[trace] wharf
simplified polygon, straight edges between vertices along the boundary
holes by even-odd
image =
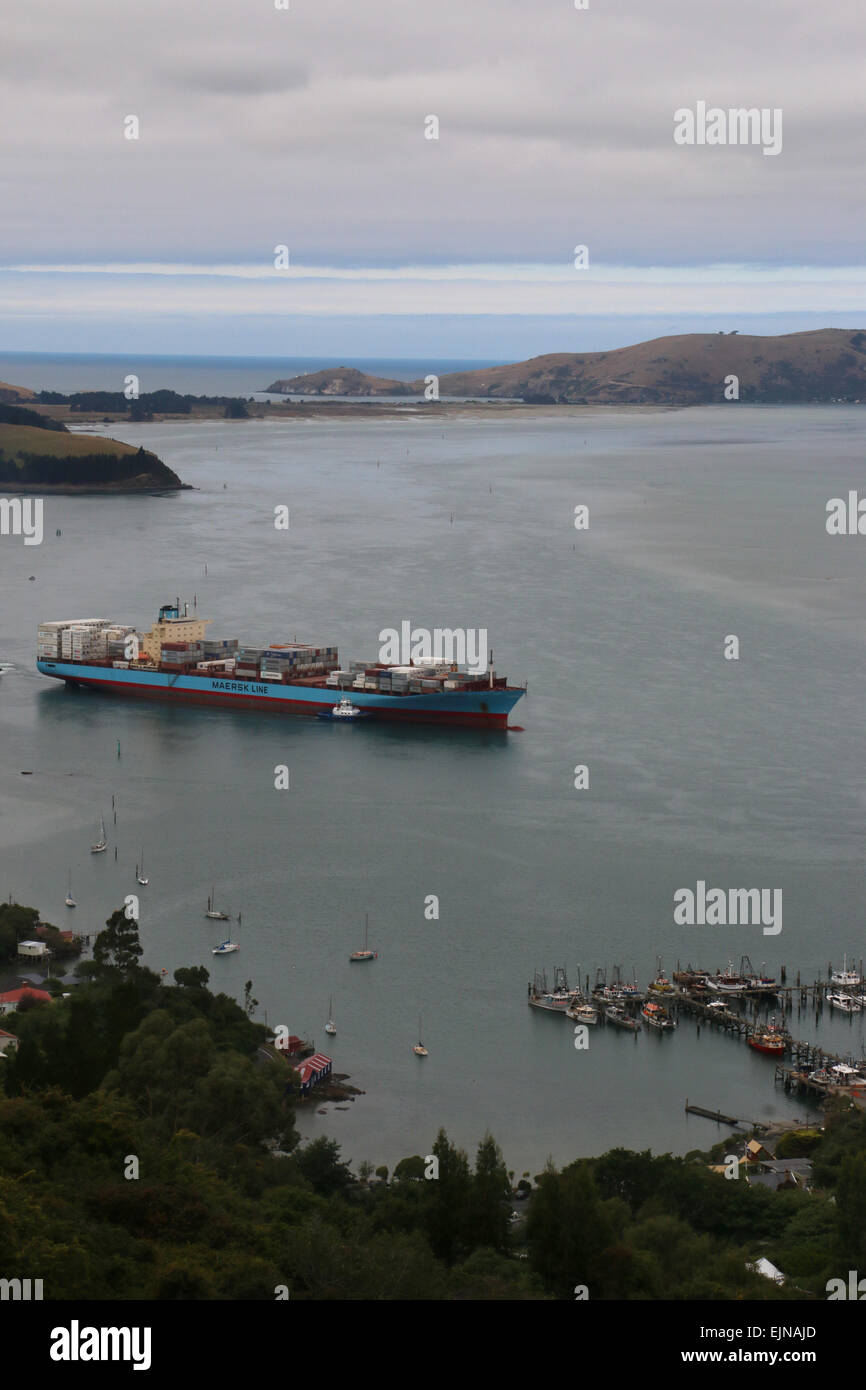
[[[701,1106],[690,1104],[687,1099],[685,1107],[687,1113],[700,1116],[728,1126],[736,1126],[740,1123],[737,1118],[726,1115],[719,1111],[712,1111]]]
[[[671,1001],[674,1010],[696,1016],[701,1022],[705,1022],[744,1039],[752,1032],[755,1026],[755,1019],[729,1010],[711,1009],[703,1001],[686,994],[681,994]],[[813,1070],[845,1062],[850,1063],[852,1058],[830,1052],[814,1043],[797,1039],[785,1034],[785,1054],[801,1067]],[[789,1070],[794,1075],[799,1074],[795,1067],[781,1070]],[[827,1089],[819,1087],[813,1088],[825,1094]]]

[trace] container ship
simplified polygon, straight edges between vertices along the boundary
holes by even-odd
[[[453,662],[438,660],[405,666],[353,661],[347,669],[340,666],[337,648],[283,642],[264,647],[241,646],[236,639],[213,639],[206,634],[211,621],[192,614],[178,602],[163,606],[148,633],[101,618],[51,621],[38,626],[37,667],[42,674],[65,681],[68,686],[94,689],[108,693],[181,702],[311,715],[330,711],[341,698],[349,697],[368,719],[506,729],[510,711],[525,692],[523,687],[511,687],[491,669],[481,675],[459,669]]]

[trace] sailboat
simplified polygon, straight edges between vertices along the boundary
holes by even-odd
[[[336,1035],[337,1029],[333,1020],[332,999],[333,998],[329,997],[328,1020],[325,1026],[325,1032],[331,1036]]]
[[[100,816],[100,832],[99,839],[95,843],[91,845],[90,853],[99,853],[104,852],[107,848],[107,840],[104,822],[104,818]]]
[[[378,953],[368,949],[368,914],[365,914],[365,933],[364,948],[351,953],[349,957],[350,962],[359,962],[372,960],[377,958]]]
[[[144,871],[143,848],[141,854],[141,864],[136,866],[136,879],[139,884],[146,887],[149,883],[149,879],[144,876]]]
[[[72,894],[72,890],[71,869],[69,871],[69,876],[68,891],[65,900],[65,904],[67,908],[76,908],[76,903]]]
[[[223,955],[235,952],[239,950],[239,944],[226,940],[212,950],[212,954],[217,955]]]
[[[423,1044],[421,1037],[422,1030],[421,1027],[422,1017],[419,1013],[419,1032],[418,1043],[413,1047],[413,1051],[416,1056],[423,1057],[428,1056],[428,1050]]]
[[[212,886],[212,891],[207,900],[207,905],[205,915],[208,919],[224,921],[229,920],[229,914],[216,910],[214,889]]]

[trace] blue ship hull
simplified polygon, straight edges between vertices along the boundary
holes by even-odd
[[[344,693],[371,718],[423,723],[445,723],[475,727],[507,728],[509,713],[525,692],[519,688],[495,688],[472,691],[447,691],[405,695],[281,683],[208,674],[197,676],[160,671],[98,666],[52,660],[38,660],[37,667],[41,673],[77,686],[134,697],[239,708],[255,708],[261,711],[315,715],[330,710]]]

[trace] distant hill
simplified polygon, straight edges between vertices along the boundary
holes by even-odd
[[[346,396],[396,395],[416,394],[418,389],[404,382],[368,375],[354,368],[341,367],[322,370],[275,383],[265,389],[270,392],[317,395]]]
[[[723,402],[726,377],[737,376],[740,401],[758,403],[798,403],[841,400],[866,402],[866,331],[823,329],[786,335],[762,337],[732,333],[676,335],[603,352],[548,354],[521,363],[442,375],[439,380],[439,396],[518,399],[538,404],[652,404],[677,406]],[[424,379],[409,383],[369,377],[354,369],[338,368],[273,383],[266,389],[273,392],[359,396],[424,395]]]
[[[33,399],[35,395],[34,391],[28,388],[13,385],[0,381],[0,403],[16,403],[14,402]]]
[[[0,487],[4,492],[47,490],[57,491],[146,492],[181,489],[185,486],[173,471],[153,454],[115,440],[13,423],[0,423]]]

